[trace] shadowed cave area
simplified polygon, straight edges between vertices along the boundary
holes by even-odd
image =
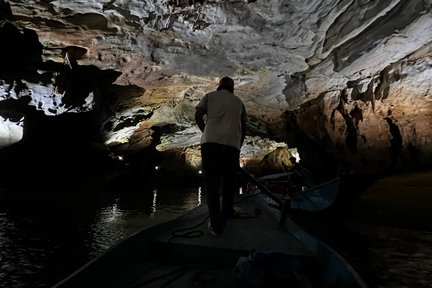
[[[115,191],[132,191],[142,186],[193,187],[202,185],[200,145],[201,133],[194,121],[195,107],[205,93],[215,90],[220,77],[227,75],[234,79],[236,95],[245,103],[248,116],[246,139],[241,151],[241,166],[255,176],[291,171],[294,157],[308,169],[316,183],[341,176],[343,194],[338,200],[334,214],[325,215],[330,222],[349,210],[353,217],[360,217],[361,209],[370,209],[370,219],[387,208],[407,221],[396,225],[409,226],[420,218],[428,230],[431,226],[425,218],[430,209],[413,201],[415,197],[429,204],[431,194],[408,181],[402,185],[426,192],[410,194],[392,187],[387,195],[375,185],[390,176],[396,188],[403,175],[432,170],[432,30],[431,1],[232,1],[228,0],[178,1],[159,0],[155,1],[0,1],[0,178],[0,199],[35,211],[34,203],[55,203],[60,209],[81,201],[96,202],[107,193]],[[374,221],[392,222],[389,215]]]

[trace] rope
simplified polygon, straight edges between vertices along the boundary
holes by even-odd
[[[209,219],[209,215],[208,215],[200,222],[192,226],[180,229],[175,230],[171,233],[171,237],[168,240],[170,243],[172,239],[179,238],[184,238],[186,239],[202,237],[204,234],[204,232],[200,230],[192,230],[202,225]],[[236,204],[240,202],[250,198],[255,197],[262,192],[261,191],[247,196],[242,197],[232,204]],[[258,217],[256,215],[254,216],[243,216],[237,218],[246,219],[250,219]]]
[[[170,238],[169,237],[168,242],[175,238],[197,238],[202,236],[205,234],[200,230],[191,230],[198,227],[205,223],[209,217],[210,216],[206,216],[202,221],[197,224],[190,227],[179,229],[173,231]]]

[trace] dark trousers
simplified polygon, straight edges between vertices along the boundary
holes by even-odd
[[[237,175],[239,167],[239,163],[240,151],[233,147],[214,143],[204,143],[201,147],[202,164],[207,186],[207,198],[210,221],[216,233],[222,233],[225,226],[225,218],[232,216],[234,212],[233,205],[234,194],[238,192],[239,188],[237,181]],[[220,202],[220,196],[222,196],[222,206]]]

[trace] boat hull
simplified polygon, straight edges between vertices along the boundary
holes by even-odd
[[[206,207],[201,206],[176,219],[146,229],[127,238],[56,285],[52,288],[81,287],[102,287],[106,288],[137,287],[268,287],[291,281],[291,287],[367,287],[351,266],[335,251],[305,231],[289,218],[280,227],[279,220],[281,212],[271,199],[261,193],[257,193],[242,198],[235,204],[252,217],[241,219],[230,219],[222,235],[217,238],[207,232],[208,213]],[[281,263],[273,269],[263,269],[276,263]]]

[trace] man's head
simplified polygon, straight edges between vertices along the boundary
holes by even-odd
[[[231,78],[226,76],[222,78],[221,78],[219,82],[219,85],[217,89],[218,91],[224,89],[225,89],[233,93],[234,91],[234,80]]]

